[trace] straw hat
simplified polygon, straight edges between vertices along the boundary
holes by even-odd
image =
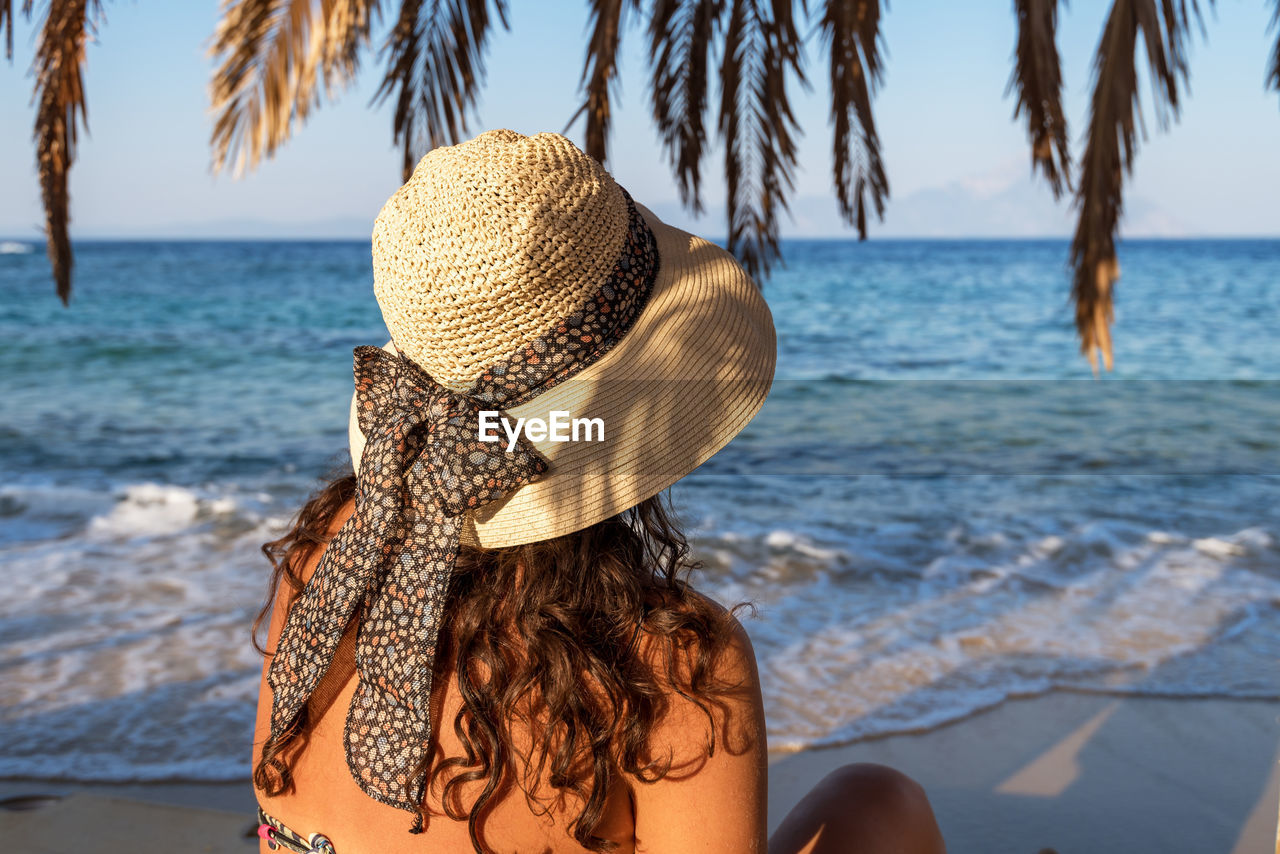
[[[459,145],[434,149],[421,159],[410,179],[388,201],[376,220],[372,242],[374,289],[394,345],[445,387],[465,392],[487,368],[507,358],[583,307],[612,271],[628,234],[628,196],[601,165],[559,134],[527,136],[499,129]],[[602,441],[532,441],[550,467],[540,479],[467,516],[461,540],[493,549],[551,538],[590,526],[655,495],[703,463],[744,428],[764,403],[775,369],[776,341],[770,314],[754,283],[730,254],[707,241],[666,224],[639,203],[636,207],[657,241],[658,270],[646,303],[626,334],[603,355],[568,379],[505,411],[509,419],[549,418],[554,410],[604,421]],[[356,419],[354,396],[349,430],[352,461],[358,466],[366,440]]]

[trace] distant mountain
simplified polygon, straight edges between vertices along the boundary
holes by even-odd
[[[905,196],[889,199],[883,223],[870,219],[870,238],[1070,238],[1075,226],[1074,214],[1067,200],[1056,204],[1047,188],[1023,174],[1015,176],[996,174],[953,182],[945,186],[919,190]],[[856,232],[841,221],[834,195],[798,197],[791,202],[792,218],[783,217],[783,237],[856,237]],[[1199,232],[1183,220],[1138,196],[1126,200],[1126,214],[1121,226],[1122,237],[1187,237]],[[674,226],[711,237],[724,235],[724,206],[708,207],[707,213],[695,220],[675,200],[651,205],[655,213]]]

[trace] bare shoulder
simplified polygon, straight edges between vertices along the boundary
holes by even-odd
[[[636,853],[693,850],[712,852],[764,851],[767,778],[767,749],[764,714],[754,653],[748,633],[733,613],[708,597],[695,593],[707,613],[714,614],[718,633],[712,656],[703,659],[706,669],[696,687],[690,681],[667,694],[664,713],[649,735],[646,759],[667,770],[661,777],[629,780],[635,812]],[[686,646],[673,660],[682,667],[687,681],[698,655]],[[663,639],[659,633],[651,633],[648,642],[660,659]]]
[[[754,650],[748,633],[734,614],[709,596],[689,591],[713,615],[716,634],[709,649],[702,648],[697,640],[685,644],[659,632],[646,632],[640,649],[669,691],[665,699],[666,712],[652,734],[652,748],[656,755],[669,754],[678,762],[699,760],[718,744],[736,752],[763,747],[763,707]]]
[[[691,594],[717,614],[723,624],[723,636],[726,642],[716,663],[716,675],[730,683],[740,685],[747,683],[754,686],[758,680],[758,676],[755,654],[749,634],[733,612],[714,599],[699,592],[690,589]]]

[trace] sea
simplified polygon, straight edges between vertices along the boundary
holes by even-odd
[[[1124,241],[1115,315],[1115,369],[1094,377],[1074,338],[1065,241],[789,240],[764,288],[779,334],[777,380],[761,415],[726,449],[671,490],[700,564],[692,583],[725,604],[753,603],[742,615],[759,662],[771,748],[786,751],[935,728],[1014,698],[1064,691],[1179,697],[1280,698],[1280,240]],[[260,551],[328,472],[345,463],[352,347],[388,339],[374,300],[367,242],[81,242],[76,245],[75,292],[69,308],[57,302],[42,245],[10,239],[0,254],[0,776],[93,781],[235,780],[247,777],[260,658],[250,643],[250,625],[267,592],[268,566]]]

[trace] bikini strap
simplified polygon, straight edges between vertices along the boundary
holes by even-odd
[[[334,846],[324,834],[314,833],[305,838],[289,828],[277,819],[269,815],[259,805],[258,812],[258,836],[266,841],[268,848],[273,851],[283,848],[298,854],[336,854]]]

